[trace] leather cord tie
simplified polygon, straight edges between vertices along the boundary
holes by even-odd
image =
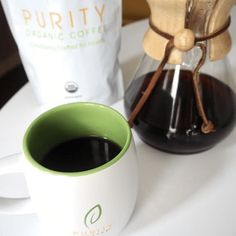
[[[149,23],[150,27],[154,32],[167,39],[168,41],[165,48],[164,56],[159,65],[157,69],[153,75],[141,97],[138,101],[136,105],[130,115],[128,122],[131,128],[135,119],[143,107],[156,85],[160,77],[172,51],[174,47],[184,52],[191,50],[195,46],[201,48],[202,55],[198,62],[198,63],[193,71],[193,81],[194,91],[198,112],[203,122],[201,127],[201,131],[206,134],[215,131],[213,123],[207,118],[201,98],[200,90],[199,85],[200,81],[199,80],[199,71],[202,66],[205,62],[207,54],[207,50],[206,46],[203,42],[218,36],[228,29],[230,25],[231,20],[229,16],[227,21],[220,29],[213,32],[205,36],[195,37],[194,33],[189,29],[184,29],[178,33],[174,36],[162,31],[155,26],[149,18]],[[184,37],[185,40],[179,40]]]

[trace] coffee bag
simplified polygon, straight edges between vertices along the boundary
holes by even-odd
[[[45,104],[57,104],[78,101],[92,101],[110,105],[121,97],[123,93],[122,77],[117,56],[120,46],[121,14],[121,0],[112,0],[108,1],[102,0],[60,0],[56,1],[52,0],[30,1],[32,0],[1,0],[11,30],[18,46],[19,51],[25,70],[40,103]]]

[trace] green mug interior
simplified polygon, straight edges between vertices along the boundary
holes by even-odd
[[[39,164],[42,157],[52,148],[58,144],[79,137],[92,136],[105,137],[119,145],[122,149],[120,153],[113,159],[103,165],[93,169],[80,172],[66,173],[63,174],[71,175],[86,174],[106,168],[119,160],[124,154],[130,145],[131,139],[131,130],[126,120],[120,113],[109,107],[103,105],[92,103],[73,103],[69,104],[63,105],[54,108],[44,113],[34,120],[28,128],[24,136],[23,143],[23,150],[27,159],[35,166],[44,170],[54,172],[58,172],[46,168]]]

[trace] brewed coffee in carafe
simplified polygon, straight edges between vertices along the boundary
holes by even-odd
[[[148,0],[151,11],[150,26],[145,35],[143,43],[145,53],[137,70],[134,78],[131,82],[125,94],[125,109],[131,126],[136,130],[140,138],[146,143],[154,147],[167,152],[183,154],[197,153],[209,149],[225,138],[234,128],[236,117],[236,97],[231,69],[226,57],[230,50],[231,44],[230,36],[227,30],[230,24],[229,12],[235,1],[227,1],[169,0],[165,1],[157,0]]]

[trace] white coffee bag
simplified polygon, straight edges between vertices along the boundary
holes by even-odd
[[[1,0],[9,25],[18,46],[23,65],[40,103],[45,104],[55,104],[79,101],[92,101],[110,105],[119,99],[123,94],[122,76],[117,57],[120,46],[121,14],[121,0],[46,0],[35,1],[29,0]]]

